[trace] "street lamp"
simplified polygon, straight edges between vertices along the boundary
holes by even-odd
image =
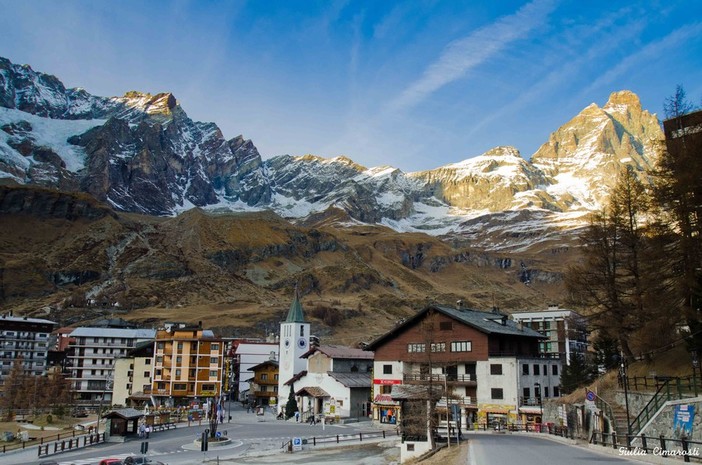
[[[534,384],[535,394],[539,406],[539,410],[540,426],[543,422],[543,408],[541,398],[541,384],[537,382]],[[539,431],[541,431],[541,427],[539,427]]]
[[[620,375],[623,383],[625,398],[626,417],[627,423],[627,444],[629,444],[629,437],[631,434],[630,417],[628,397],[628,388],[627,369],[627,365],[626,360],[623,355],[623,353],[620,353]]]

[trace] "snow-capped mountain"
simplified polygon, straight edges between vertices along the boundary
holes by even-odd
[[[343,210],[356,222],[384,224],[400,231],[422,231],[437,235],[451,233],[473,238],[490,223],[506,229],[521,221],[531,231],[548,226],[552,231],[581,224],[585,213],[601,206],[618,172],[629,165],[642,174],[655,160],[655,142],[663,137],[656,116],[642,109],[637,95],[627,91],[613,93],[603,108],[592,104],[555,132],[528,162],[514,147],[498,147],[476,157],[428,171],[407,173],[392,167],[365,168],[344,157],[326,159],[309,155],[297,157],[285,155],[263,161],[253,143],[240,136],[227,141],[214,123],[192,122],[171,93],[153,95],[136,92],[110,98],[92,96],[82,89],[66,89],[58,79],[0,58],[0,176],[25,184],[35,184],[91,193],[117,210],[169,216],[196,206],[215,209],[272,210],[287,218],[302,218],[328,210]]]

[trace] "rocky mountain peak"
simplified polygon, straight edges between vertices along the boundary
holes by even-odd
[[[607,102],[604,108],[605,111],[612,110],[618,107],[623,106],[627,107],[628,110],[634,112],[641,112],[642,110],[640,99],[634,92],[627,90],[623,90],[611,93]]]
[[[517,157],[521,158],[521,154],[519,150],[512,146],[499,146],[491,149],[484,153],[482,156],[494,156]]]

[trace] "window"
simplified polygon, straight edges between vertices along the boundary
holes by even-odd
[[[536,364],[534,364],[533,367],[533,374],[536,375],[540,375],[540,365]]]
[[[274,374],[274,381],[278,381],[279,380],[279,376],[276,372],[276,374]]]
[[[163,350],[164,348],[164,342],[158,342],[157,345],[157,350]]]
[[[163,362],[163,356],[157,356],[156,359],[156,363],[157,365],[161,365]]]
[[[187,388],[187,384],[185,383],[174,383],[173,388],[174,390],[179,391],[185,391]]]
[[[490,374],[493,375],[502,375],[503,373],[502,368],[502,364],[491,364],[490,367]]]
[[[215,389],[215,385],[213,384],[203,384],[202,386],[202,390],[205,391],[214,391]]]
[[[529,364],[523,364],[522,367],[522,374],[525,375],[529,375]]]
[[[160,369],[156,369],[155,372],[155,376],[160,377],[162,374],[162,370]]]
[[[214,351],[218,351],[219,349],[219,344],[217,343],[212,343],[211,346],[211,350]]]
[[[176,359],[176,365],[182,365],[182,356],[177,356]]]
[[[440,342],[442,343],[432,343],[431,346],[431,352],[445,352],[446,350],[446,346],[445,342]]]
[[[304,337],[304,325],[301,325],[300,328],[300,337]]]
[[[383,374],[392,374],[393,370],[392,369],[392,365],[388,364],[384,364],[383,367]]]
[[[144,363],[146,364],[144,365],[151,365],[151,358],[146,358]]]
[[[175,376],[178,380],[181,376],[181,369],[176,369],[175,372]]]
[[[182,352],[183,348],[183,344],[182,342],[178,342],[177,345],[177,350],[178,352]]]
[[[560,397],[560,391],[558,386],[554,386],[553,389],[553,396],[556,397]]]
[[[143,373],[143,377],[145,378],[149,378],[150,376],[150,371],[144,371]]]
[[[414,452],[415,450],[415,444],[413,443],[409,443],[409,441],[406,445],[407,451],[410,452]]]
[[[210,357],[210,364],[217,364],[218,362],[218,357]]]
[[[261,392],[267,392],[267,386],[263,385],[265,386],[261,386],[260,388]]]
[[[392,385],[381,385],[380,390],[381,394],[391,394],[392,389]]]
[[[491,391],[491,398],[494,399],[503,399],[504,394],[503,393],[503,389],[501,388],[492,388]]]
[[[523,389],[523,397],[526,399],[530,398],[530,388],[526,387],[524,388]]]
[[[549,397],[549,388],[550,387],[546,386],[544,388],[544,397]]]
[[[450,344],[451,348],[451,352],[471,352],[472,350],[472,342],[470,341],[455,341]]]
[[[453,322],[449,321],[443,321],[439,323],[439,326],[440,330],[444,331],[448,331],[453,329]]]
[[[555,365],[555,363],[552,367],[552,375],[557,376],[558,374],[558,365]]]
[[[261,376],[261,380],[266,381],[268,380],[268,373],[262,373]]]
[[[209,376],[212,377],[217,377],[218,373],[218,371],[216,370],[210,370],[209,372]]]
[[[411,343],[409,344],[408,345],[408,352],[411,353],[422,353],[426,351],[425,346],[425,344],[421,343]]]

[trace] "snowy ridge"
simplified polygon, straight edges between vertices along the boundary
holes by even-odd
[[[485,247],[505,248],[558,242],[563,231],[581,228],[588,213],[602,207],[619,172],[630,166],[645,179],[645,171],[655,163],[655,142],[663,137],[656,116],[642,109],[638,97],[629,91],[614,92],[602,108],[592,103],[554,133],[528,161],[514,147],[502,146],[463,161],[426,171],[407,173],[390,166],[366,168],[346,157],[280,156],[263,161],[253,143],[240,136],[226,141],[216,123],[192,122],[171,93],[152,94],[133,92],[110,98],[92,96],[82,89],[66,89],[57,78],[0,59],[0,177],[8,177],[20,183],[44,185],[67,190],[84,190],[120,210],[171,216],[195,207],[237,211],[272,210],[284,217],[301,221],[337,207],[348,215],[337,226],[362,223],[381,224],[399,231],[419,231],[435,235],[457,235]]]

